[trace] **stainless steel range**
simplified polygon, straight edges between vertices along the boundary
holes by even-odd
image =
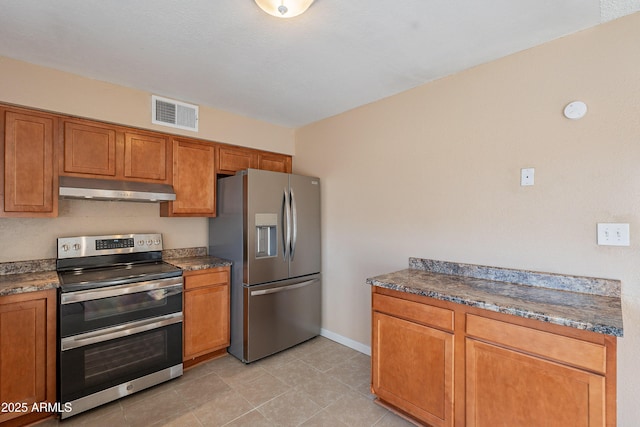
[[[68,411],[60,413],[62,419],[182,375],[182,301],[183,281],[182,270],[162,261],[162,234],[127,234],[121,235],[70,237],[57,239],[57,269],[60,281],[58,320],[59,342],[58,375],[59,401]]]

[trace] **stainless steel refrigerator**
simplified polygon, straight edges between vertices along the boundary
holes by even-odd
[[[320,182],[318,178],[252,169],[248,169],[234,176],[219,179],[217,190],[217,217],[209,220],[209,254],[233,261],[231,285],[231,342],[228,352],[247,364],[317,336],[320,332],[321,301],[320,216]]]

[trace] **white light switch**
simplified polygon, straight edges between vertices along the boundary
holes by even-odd
[[[533,186],[534,184],[534,173],[535,169],[533,168],[525,168],[521,169],[521,186]]]
[[[630,231],[629,224],[625,223],[597,223],[597,244],[600,245],[623,246],[630,246]]]

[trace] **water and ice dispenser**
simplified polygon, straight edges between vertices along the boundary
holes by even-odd
[[[259,213],[255,215],[256,239],[255,257],[260,258],[273,257],[277,256],[277,229],[278,215],[269,213]]]

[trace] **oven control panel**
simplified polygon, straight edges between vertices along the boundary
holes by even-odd
[[[97,250],[114,249],[118,249],[131,248],[135,246],[133,238],[128,238],[124,239],[100,239],[95,241],[95,249]]]
[[[160,251],[163,249],[162,240],[162,234],[158,233],[150,234],[138,234],[116,235],[93,236],[66,237],[57,239],[57,259],[104,255],[139,252]]]

